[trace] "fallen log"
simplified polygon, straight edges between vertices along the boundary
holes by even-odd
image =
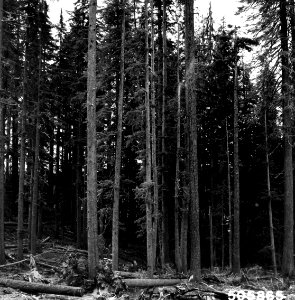
[[[176,285],[184,281],[180,279],[163,279],[157,278],[159,279],[124,279],[123,281],[130,287],[144,287],[163,286],[167,286]]]
[[[114,275],[119,277],[126,278],[138,278],[136,279],[142,278],[142,276],[143,274],[138,272],[134,272],[120,271],[114,271]]]
[[[14,249],[18,247],[19,246],[15,244],[11,244],[9,245],[5,245],[5,249]],[[24,249],[25,248],[28,248],[28,244],[23,244]]]
[[[51,294],[45,294],[47,295],[43,295],[38,299],[50,300],[48,299],[57,300],[77,300],[81,299],[80,297],[72,296],[59,295]]]
[[[84,290],[82,288],[78,287],[67,286],[57,285],[51,285],[39,283],[29,282],[25,281],[8,279],[0,278],[0,286],[9,287],[30,293],[43,293],[63,295],[76,296],[80,296],[80,297],[84,294]]]

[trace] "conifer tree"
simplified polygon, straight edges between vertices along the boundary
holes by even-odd
[[[120,193],[121,167],[122,143],[123,121],[123,109],[124,87],[124,77],[125,72],[124,67],[125,45],[125,0],[121,1],[122,19],[122,30],[121,43],[120,66],[120,78],[119,95],[117,113],[117,131],[116,150],[116,154],[114,186],[113,216],[112,223],[113,221],[112,232],[112,266],[113,270],[118,270],[119,244],[119,209]]]
[[[0,108],[0,264],[4,264],[5,260],[5,251],[4,230],[4,174],[4,106],[3,101],[1,101]],[[3,49],[3,0],[0,0],[0,91],[2,94],[3,88],[3,67],[2,63]]]
[[[199,207],[198,172],[197,140],[197,112],[196,105],[195,82],[195,63],[196,65],[195,54],[194,27],[194,0],[185,0],[185,28],[186,32],[185,37],[185,48],[186,68],[185,77],[187,114],[188,122],[189,134],[188,145],[186,145],[189,157],[188,163],[189,163],[189,185],[190,205],[189,203],[190,211],[190,234],[191,250],[190,269],[194,276],[194,280],[200,280],[201,273],[200,242],[199,219]]]
[[[97,165],[96,161],[97,157],[96,144],[96,22],[97,0],[91,0],[89,4],[89,22],[88,45],[88,58],[87,81],[87,218],[88,240],[88,267],[89,277],[93,279],[96,274],[96,268],[98,265],[98,246],[97,203]]]

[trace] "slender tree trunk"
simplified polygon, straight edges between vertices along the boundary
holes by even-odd
[[[82,228],[82,203],[81,198],[82,192],[81,194],[82,189],[81,184],[82,186],[82,158],[83,152],[81,142],[82,138],[82,134],[81,129],[82,123],[81,116],[78,121],[77,136],[78,142],[77,140],[76,147],[76,159],[77,163],[76,170],[76,183],[75,187],[76,201],[76,232],[77,238],[76,236],[77,246],[79,248],[81,248],[83,243],[82,242],[83,229]]]
[[[55,237],[57,238],[59,237],[60,229],[60,207],[59,198],[58,194],[57,187],[59,181],[60,173],[60,167],[61,147],[61,139],[60,130],[59,126],[57,126],[56,133],[56,151],[55,155],[56,167],[56,176],[57,180],[55,184],[53,192],[54,202],[54,207],[55,227]]]
[[[26,131],[25,127],[26,111],[26,106],[25,99],[25,95],[23,98],[21,116],[21,130],[20,153],[19,171],[18,202],[18,225],[17,232],[18,254],[18,259],[21,260],[23,259],[23,245],[24,231],[23,227],[24,199],[24,190],[25,168],[25,145]],[[24,81],[25,83],[25,78]]]
[[[182,262],[181,261],[182,268],[181,272],[186,273],[188,270],[188,260],[187,262],[188,254],[188,249],[187,251],[188,245],[188,231],[189,211],[189,205],[188,198],[189,200],[189,195],[187,195],[189,192],[187,187],[188,186],[184,187],[184,193],[186,193],[183,198],[181,210],[182,211],[181,220],[181,228],[180,243],[181,247],[180,250]]]
[[[152,164],[151,157],[151,129],[150,122],[151,124],[150,115],[150,102],[149,93],[150,95],[149,87],[150,83],[149,60],[149,32],[148,19],[149,13],[148,8],[149,0],[145,0],[145,77],[145,101],[146,129],[145,133],[146,147],[146,155],[145,159],[146,171],[146,223],[147,245],[147,269],[149,276],[153,276],[154,271],[154,267],[153,262],[154,262],[153,255],[153,237],[152,214],[152,199],[151,186],[152,186],[151,169]]]
[[[120,76],[119,95],[117,111],[117,130],[116,153],[115,167],[114,190],[113,212],[112,229],[112,267],[113,271],[118,270],[119,250],[119,208],[120,190],[120,186],[122,151],[122,145],[123,123],[123,107],[124,85],[124,72],[125,74],[124,66],[125,44],[125,0],[121,1],[122,8],[121,6],[122,11],[121,44],[120,67]]]
[[[178,23],[177,32],[177,115],[176,150],[175,180],[174,201],[174,220],[175,242],[175,262],[177,271],[182,272],[181,248],[180,239],[179,216],[180,218],[179,200],[180,180],[180,164],[181,130],[181,91],[182,85],[180,81],[180,31],[179,18],[177,15],[177,25]]]
[[[98,265],[98,233],[97,210],[97,171],[96,126],[96,22],[97,0],[90,0],[89,7],[89,23],[88,46],[88,56],[87,89],[87,219],[88,241],[88,266],[89,278],[93,278],[96,274],[96,268]]]
[[[214,240],[213,235],[213,222],[212,211],[212,207],[210,204],[209,209],[209,228],[210,234],[209,232],[210,248],[210,267],[212,271],[214,267],[214,248],[213,244]]]
[[[177,53],[178,58],[177,77],[177,132],[177,137],[176,155],[175,178],[174,202],[174,220],[175,242],[175,262],[178,273],[182,270],[181,249],[180,245],[179,224],[179,200],[180,178],[180,150],[181,142],[180,144],[181,138],[181,90],[179,61],[180,57],[179,52],[179,25],[178,30]]]
[[[223,271],[225,264],[225,249],[224,232],[224,200],[222,197],[222,203],[221,220],[221,267]]]
[[[30,245],[31,247],[31,252],[34,256],[36,253],[37,230],[37,218],[38,204],[38,200],[39,172],[39,159],[40,137],[40,116],[39,118],[40,113],[40,109],[39,98],[37,101],[36,123],[35,144],[35,154],[33,172],[33,190],[31,210],[31,237],[30,235],[31,241]]]
[[[41,85],[42,63],[42,52],[41,31],[40,18],[38,17],[39,35],[39,56],[38,71],[37,94],[36,102],[35,129],[34,157],[33,176],[33,189],[31,211],[31,226],[30,231],[31,233],[30,238],[30,242],[31,254],[34,255],[36,254],[37,238],[37,232],[38,210],[38,205],[40,207],[40,203],[38,204],[39,192],[39,165],[40,143],[40,97]],[[39,6],[39,12],[38,16],[41,13],[41,9]]]
[[[281,45],[282,81],[283,111],[283,123],[284,145],[284,191],[285,189],[284,198],[284,233],[283,250],[282,271],[284,275],[289,276],[294,275],[294,236],[293,197],[293,172],[292,149],[292,105],[290,97],[290,91],[289,87],[290,81],[289,64],[288,33],[287,13],[286,6],[287,5],[286,0],[280,0],[280,21],[281,29],[280,33]]]
[[[230,160],[229,143],[228,126],[228,122],[226,117],[226,145],[227,165],[227,179],[228,199],[228,254],[229,268],[232,269],[232,251],[233,247],[232,242],[232,200],[231,183]]]
[[[5,246],[4,233],[4,190],[5,192],[4,185],[4,105],[1,100],[0,103],[0,158],[0,264],[5,264],[5,249],[4,244]],[[3,77],[2,64],[3,42],[3,0],[0,0],[0,89],[2,92],[3,86]]]
[[[235,39],[235,56],[234,79],[234,215],[233,248],[233,264],[232,269],[233,273],[238,274],[240,273],[240,220],[239,222],[240,216],[240,199],[239,176],[239,131],[238,120],[239,116],[238,99],[238,78],[237,55],[237,51],[238,51],[236,43],[236,36]]]
[[[7,122],[6,123],[6,138],[5,136],[6,142],[6,147],[7,151],[9,154],[5,160],[5,177],[8,178],[10,177],[10,166],[11,162],[9,157],[11,156],[11,137],[12,119],[11,114],[12,116],[12,112],[10,107],[6,107]],[[14,197],[13,199],[12,197],[13,201],[15,201]],[[13,198],[13,194],[12,192],[12,196]]]
[[[38,208],[39,188],[39,169],[40,135],[40,87],[41,81],[40,83],[41,69],[41,56],[40,56],[38,85],[38,91],[36,107],[36,114],[35,135],[34,156],[33,179],[33,190],[31,212],[31,231],[30,242],[31,252],[34,256],[36,253],[37,229]],[[41,50],[40,53],[41,55]]]
[[[152,162],[152,168],[153,188],[154,186],[153,193],[153,261],[154,268],[155,267],[157,255],[158,226],[159,213],[158,210],[159,204],[158,206],[159,201],[158,197],[159,191],[158,185],[157,150],[157,139],[156,132],[157,134],[156,121],[156,112],[155,89],[155,56],[154,33],[154,0],[151,0],[151,46],[152,50],[151,59],[151,129],[152,133],[151,140]]]
[[[277,272],[276,253],[275,249],[274,230],[273,224],[272,209],[272,197],[271,193],[270,172],[269,156],[268,145],[268,140],[267,119],[267,112],[265,109],[264,116],[265,137],[265,145],[266,165],[267,185],[268,205],[269,225],[270,234],[271,252],[272,260],[274,275],[277,276]]]
[[[194,28],[194,0],[185,0],[185,44],[186,66],[186,70],[185,74],[186,78],[186,100],[189,110],[189,133],[190,135],[188,148],[189,150],[189,164],[190,168],[189,177],[190,182],[189,186],[190,194],[190,240],[191,246],[190,269],[194,277],[194,280],[200,280],[201,274],[200,243],[199,220],[199,202],[198,179],[198,165],[197,142],[197,114],[196,103],[195,80],[195,55]]]
[[[162,98],[161,135],[161,161],[162,195],[161,194],[162,202],[162,226],[161,230],[162,238],[162,253],[161,258],[162,266],[169,261],[169,235],[168,212],[166,192],[167,187],[166,180],[166,118],[166,100],[167,78],[167,39],[166,35],[167,27],[167,15],[166,0],[163,0],[163,12],[162,35],[163,47],[162,76]]]

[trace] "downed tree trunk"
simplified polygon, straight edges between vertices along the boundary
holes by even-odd
[[[138,278],[136,279],[142,278],[142,273],[136,272],[119,271],[113,271],[114,275],[119,277],[126,278]]]
[[[77,296],[81,296],[85,293],[83,289],[79,287],[75,287],[58,285],[50,285],[39,283],[29,282],[25,281],[8,279],[0,278],[0,286],[9,287],[16,289],[18,289],[25,292],[34,293],[42,293],[55,294],[64,295]]]
[[[50,300],[48,299],[57,300],[78,300],[82,298],[78,297],[72,296],[61,295],[49,294],[45,294],[47,295],[43,295],[38,299]]]
[[[183,281],[180,279],[124,279],[123,281],[130,287],[145,287],[160,286],[164,286],[175,285],[180,283]]]

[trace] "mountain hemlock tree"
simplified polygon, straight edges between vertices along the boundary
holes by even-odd
[[[149,87],[150,83],[149,58],[149,21],[148,23],[149,13],[148,8],[149,0],[145,0],[145,120],[146,124],[145,135],[146,148],[145,161],[145,173],[146,171],[145,180],[146,196],[145,200],[146,208],[146,219],[147,253],[147,271],[149,276],[153,276],[154,271],[154,267],[153,262],[154,262],[153,255],[153,239],[152,204],[152,195],[151,191],[152,185],[151,169],[152,165],[151,154],[151,124],[150,115],[151,111],[150,106],[150,99],[149,95],[150,91]]]
[[[17,251],[19,260],[23,259],[23,246],[24,230],[23,221],[24,215],[23,217],[24,211],[24,193],[25,171],[25,153],[26,131],[26,104],[25,102],[27,98],[23,97],[21,107],[21,128],[20,147],[19,170],[18,194],[18,214],[17,237]],[[26,77],[26,54],[25,55],[24,68],[24,72],[23,85],[27,84],[26,83],[25,79]],[[26,53],[26,49],[25,52]]]
[[[230,158],[229,143],[228,122],[227,117],[225,122],[226,136],[226,147],[227,167],[227,184],[228,204],[228,256],[229,268],[232,269],[232,219],[232,198],[231,183]]]
[[[232,271],[236,274],[240,274],[240,194],[239,171],[239,128],[238,121],[239,117],[238,90],[238,57],[237,34],[235,29],[234,51],[235,59],[234,64],[235,62],[234,69],[234,162],[233,166],[234,172],[234,183],[233,202],[234,206],[233,223],[234,223],[233,230],[233,248],[232,255],[233,253],[232,267]]]
[[[190,249],[190,270],[194,277],[194,280],[198,281],[201,277],[200,241],[199,220],[199,201],[198,178],[198,164],[197,141],[197,111],[195,85],[195,63],[196,65],[195,54],[194,27],[194,0],[186,0],[185,3],[185,77],[186,97],[186,101],[188,109],[189,131],[188,147],[189,163],[189,188],[190,201],[189,205],[190,209],[190,241],[191,245]]]
[[[4,105],[2,100],[0,104],[0,264],[5,264],[5,244],[4,237]],[[0,0],[0,93],[2,93],[3,87],[3,70],[2,64],[3,42],[3,0]]]
[[[35,116],[35,131],[34,156],[33,179],[33,190],[31,212],[31,240],[30,244],[31,248],[31,252],[34,256],[36,253],[37,227],[38,202],[39,188],[39,176],[40,142],[40,87],[41,83],[42,63],[42,49],[41,24],[40,20],[41,10],[43,7],[43,0],[38,6],[38,15],[39,37],[39,53],[38,72],[37,93],[35,101],[36,101],[35,106],[36,115]]]
[[[163,10],[162,27],[162,96],[161,119],[161,184],[162,216],[161,218],[162,222],[161,231],[162,235],[161,240],[162,244],[161,251],[162,249],[161,258],[162,268],[169,260],[169,228],[168,220],[169,216],[168,211],[167,195],[166,170],[166,107],[167,79],[167,9],[166,0],[163,0],[162,3]]]
[[[182,270],[181,249],[180,241],[179,222],[180,207],[179,203],[180,181],[180,167],[181,133],[181,92],[182,84],[180,81],[180,30],[179,17],[177,14],[177,25],[178,23],[177,30],[177,114],[176,137],[176,156],[175,169],[174,204],[174,227],[175,243],[174,248],[175,246],[175,262],[177,271],[179,272]]]
[[[154,29],[154,0],[150,0],[151,2],[151,63],[151,133],[152,131],[151,140],[152,164],[153,191],[153,265],[156,266],[157,250],[158,231],[159,209],[159,196],[158,177],[157,154],[157,138],[156,113],[155,76],[155,52]]]
[[[268,208],[269,225],[270,241],[271,247],[270,245],[271,250],[271,254],[273,267],[274,275],[277,276],[277,272],[276,253],[275,247],[274,230],[273,222],[272,203],[271,183],[270,180],[270,170],[269,153],[268,138],[267,117],[267,110],[265,105],[264,117],[265,141],[265,151],[266,167],[267,187]]]
[[[97,0],[91,0],[89,4],[89,22],[88,45],[88,56],[87,79],[87,219],[88,241],[88,266],[89,278],[93,278],[96,274],[96,268],[99,262],[98,257],[99,256],[98,249],[98,233],[97,210],[97,166],[96,159],[97,161],[96,138],[96,22]]]
[[[120,71],[119,97],[118,101],[117,110],[117,129],[116,152],[115,169],[114,188],[114,192],[112,228],[112,267],[113,271],[118,270],[119,236],[119,210],[120,188],[121,167],[122,155],[122,143],[123,121],[123,108],[124,86],[124,65],[125,43],[125,0],[121,0],[122,18],[122,23],[121,27],[122,33],[121,38]]]
[[[282,270],[283,274],[287,276],[292,276],[294,273],[294,241],[293,228],[294,224],[293,209],[293,173],[292,150],[292,103],[290,95],[290,83],[289,79],[290,75],[289,68],[290,67],[289,60],[288,38],[287,5],[286,0],[280,0],[280,24],[281,28],[280,31],[281,53],[282,75],[282,86],[283,108],[283,125],[284,147],[284,232],[283,247]]]

